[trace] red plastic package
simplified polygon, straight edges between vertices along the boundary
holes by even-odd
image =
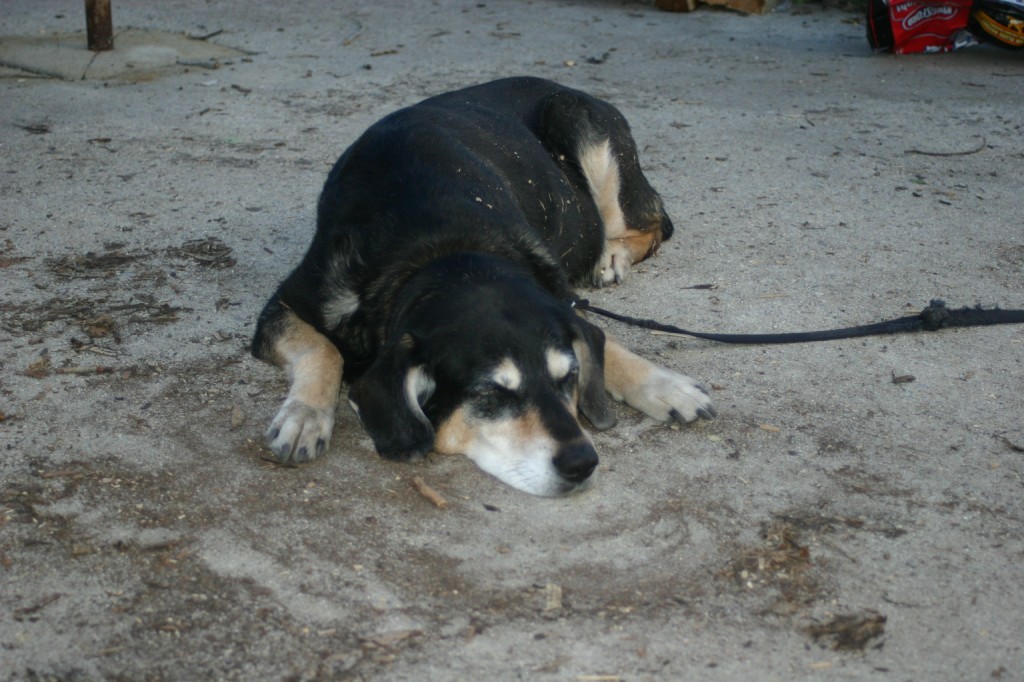
[[[928,52],[946,52],[977,43],[976,39],[967,29],[972,7],[972,0],[870,0],[867,25],[868,38],[872,47],[879,50],[889,50],[896,54],[904,54]]]

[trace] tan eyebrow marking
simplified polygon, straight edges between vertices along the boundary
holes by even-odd
[[[510,358],[504,358],[496,367],[492,373],[492,380],[497,384],[509,390],[515,391],[520,388],[522,381],[522,374],[520,370]]]
[[[566,377],[577,365],[576,358],[571,354],[561,350],[553,348],[549,348],[545,354],[548,370],[551,377],[556,380]]]

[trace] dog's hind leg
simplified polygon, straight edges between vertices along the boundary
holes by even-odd
[[[608,103],[581,93],[562,91],[551,96],[544,109],[540,134],[546,145],[557,153],[570,155],[576,162],[603,223],[605,245],[600,258],[593,268],[592,279],[594,285],[603,286],[623,281],[635,264],[654,254],[662,242],[673,234],[673,226],[664,209],[663,202],[642,173],[635,143],[627,122],[620,112]]]
[[[253,353],[256,357],[285,368],[290,378],[290,388],[286,399],[266,432],[269,447],[280,460],[298,462],[311,460],[323,453],[330,441],[341,384],[343,362],[341,354],[332,342],[279,301],[273,299],[261,316],[253,345]]]
[[[655,253],[662,242],[672,234],[673,226],[663,208],[660,197],[656,194],[640,171],[633,142],[626,128],[619,134],[597,142],[583,143],[579,155],[579,162],[604,224],[606,242],[600,259],[593,269],[593,283],[598,286],[621,283],[629,273],[633,265],[642,261]]]

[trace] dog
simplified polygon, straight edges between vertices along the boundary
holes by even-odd
[[[689,378],[657,366],[625,349],[573,309],[573,285],[602,287],[624,281],[633,265],[653,255],[674,230],[661,200],[641,171],[636,146],[625,118],[613,105],[580,91],[538,78],[508,78],[436,96],[384,117],[350,145],[330,171],[318,203],[316,232],[302,261],[280,285],[259,316],[251,350],[256,357],[285,368],[291,381],[287,397],[266,431],[269,447],[281,461],[304,462],[324,454],[330,441],[343,378],[350,385],[348,399],[380,456],[412,461],[431,451],[466,455],[483,470],[515,488],[541,496],[557,496],[584,486],[599,462],[580,415],[599,431],[616,424],[605,393],[662,422],[689,422],[716,414],[706,390]]]

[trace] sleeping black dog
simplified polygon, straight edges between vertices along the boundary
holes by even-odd
[[[290,392],[267,432],[270,447],[281,460],[303,462],[321,455],[329,444],[343,376],[350,383],[349,400],[381,456],[411,460],[431,451],[465,454],[484,470],[518,489],[543,496],[570,492],[589,478],[599,460],[579,412],[598,430],[615,425],[605,392],[658,420],[687,422],[714,414],[709,396],[690,379],[651,364],[605,336],[572,308],[573,285],[603,286],[623,281],[634,264],[652,255],[674,230],[660,198],[643,176],[627,121],[613,106],[579,91],[537,78],[510,78],[441,95],[389,115],[368,129],[342,156],[329,174],[319,202],[316,234],[303,260],[281,285],[261,313],[252,347],[254,356],[286,368],[291,380]]]

